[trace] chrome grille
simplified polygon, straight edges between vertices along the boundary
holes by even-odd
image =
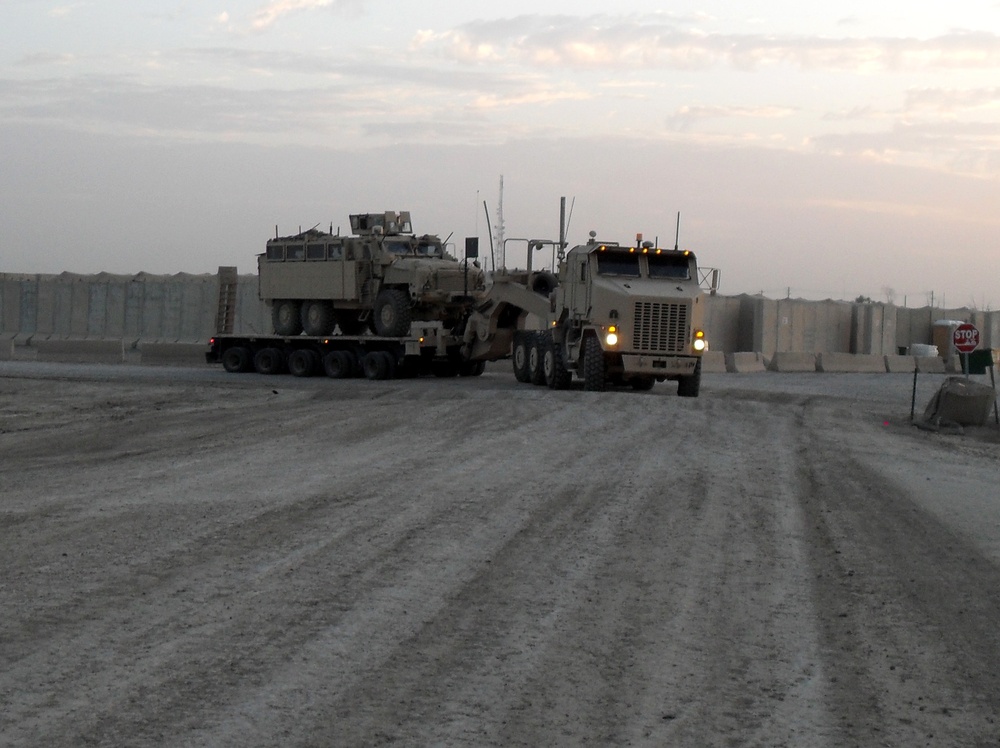
[[[674,304],[636,301],[634,311],[633,349],[638,351],[661,352],[685,352],[689,337],[689,306],[685,304]]]

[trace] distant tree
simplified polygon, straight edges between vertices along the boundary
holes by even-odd
[[[872,303],[872,300],[869,296],[860,295],[853,301],[856,303]]]
[[[896,294],[895,290],[891,287],[886,285],[881,288],[883,294],[886,298],[886,302],[891,305],[895,304],[895,298]]]

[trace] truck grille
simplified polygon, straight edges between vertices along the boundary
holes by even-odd
[[[686,350],[689,337],[689,306],[685,304],[676,304],[648,302],[635,302],[634,316],[635,322],[632,345],[634,350],[654,352],[682,352]]]

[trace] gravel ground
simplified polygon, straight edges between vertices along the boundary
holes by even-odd
[[[919,430],[909,424],[912,378],[904,375],[765,374],[705,376],[699,399],[678,399],[675,385],[659,384],[650,393],[557,391],[517,384],[504,367],[473,379],[378,382],[229,375],[216,368],[161,368],[1,362],[0,367],[0,610],[0,744],[7,746],[366,746],[370,745],[993,746],[1000,743],[1000,507],[996,425],[952,436]],[[943,378],[920,379],[916,407],[920,412]]]

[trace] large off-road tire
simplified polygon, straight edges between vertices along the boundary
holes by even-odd
[[[561,390],[569,388],[572,378],[572,372],[566,368],[564,357],[563,345],[555,340],[550,331],[546,336],[546,344],[544,353],[543,366],[546,382],[549,388]]]
[[[530,334],[523,331],[516,331],[513,338],[512,359],[515,378],[518,382],[525,383],[530,382],[530,374],[528,369],[530,341]]]
[[[529,361],[528,366],[530,382],[535,385],[546,385],[544,366],[545,334],[536,332],[531,334],[531,338],[529,352]]]
[[[302,303],[301,310],[301,322],[304,333],[310,336],[327,336],[333,332],[335,321],[334,310],[331,302],[319,300],[307,300]]]
[[[364,355],[362,362],[363,370],[366,378],[373,380],[383,380],[389,378],[391,359],[386,355],[384,351],[371,351]]]
[[[225,370],[230,373],[241,373],[253,370],[253,358],[251,352],[248,348],[241,346],[234,346],[226,350],[222,355],[222,365]]]
[[[350,353],[340,350],[335,350],[326,354],[323,359],[323,367],[327,376],[333,378],[351,378],[354,374],[354,358]]]
[[[318,355],[315,351],[308,349],[298,349],[289,354],[287,361],[288,370],[293,376],[300,377],[308,377],[313,375],[318,367],[319,363]]]
[[[285,362],[284,354],[280,349],[272,347],[268,347],[260,350],[254,355],[254,367],[257,373],[269,375],[278,374],[284,370]]]
[[[698,397],[700,389],[702,362],[700,357],[696,363],[695,372],[691,375],[680,377],[678,381],[678,395],[682,397]]]
[[[355,310],[339,310],[336,314],[336,320],[342,334],[348,336],[353,336],[362,335],[368,328],[368,321],[359,319],[360,313]]]
[[[586,339],[584,346],[584,359],[583,363],[584,373],[584,389],[590,391],[604,391],[607,387],[608,379],[606,358],[603,350],[596,337],[591,336]]]
[[[388,337],[399,337],[409,334],[412,318],[412,312],[407,294],[403,291],[398,289],[383,289],[376,297],[373,313],[376,334]]]
[[[300,301],[292,300],[275,300],[272,304],[272,322],[275,334],[282,336],[293,336],[298,335],[302,332],[301,311]]]

